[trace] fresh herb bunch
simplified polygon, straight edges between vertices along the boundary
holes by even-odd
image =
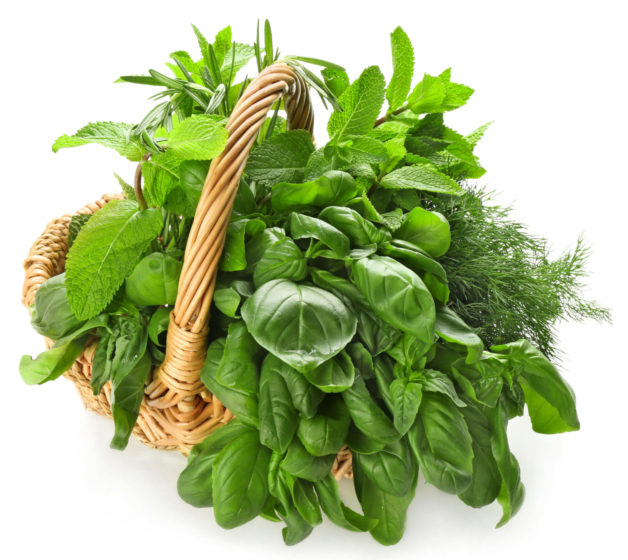
[[[307,131],[286,131],[278,102],[250,156],[234,204],[214,294],[208,353],[200,380],[237,417],[193,448],[177,485],[182,499],[197,507],[213,507],[218,525],[231,529],[259,516],[286,524],[282,534],[287,545],[302,541],[325,516],[345,529],[370,532],[377,541],[390,545],[400,540],[421,468],[425,480],[476,508],[497,500],[503,508],[502,526],[520,509],[524,496],[518,464],[507,443],[507,422],[527,409],[535,432],[556,433],[580,429],[573,392],[546,355],[555,353],[551,326],[559,317],[606,317],[606,312],[580,298],[579,281],[585,254],[580,244],[574,253],[551,263],[544,241],[530,236],[501,209],[488,207],[484,193],[466,184],[485,173],[473,151],[487,126],[464,137],[444,124],[443,114],[464,105],[474,90],[451,80],[451,71],[425,76],[412,88],[414,57],[410,40],[400,27],[391,34],[394,72],[388,85],[378,66],[368,67],[352,84],[342,67],[314,59],[286,57],[335,109],[328,122],[330,142],[316,150]],[[55,141],[54,149],[97,141],[140,163],[133,188],[119,179],[128,199],[111,202],[91,217],[73,217],[66,273],[44,283],[36,294],[33,327],[57,343],[35,359],[25,356],[19,368],[26,383],[42,383],[60,376],[77,359],[90,335],[99,337],[91,383],[97,395],[110,380],[115,431],[112,447],[126,447],[152,367],[163,361],[165,338],[187,236],[210,160],[221,152],[228,136],[223,124],[249,80],[233,81],[250,57],[256,57],[258,70],[279,59],[267,22],[263,47],[232,43],[229,27],[211,44],[195,29],[203,57],[198,62],[182,51],[173,54],[172,78],[155,71],[121,80],[167,88],[156,95],[163,100],[137,125],[98,123]],[[354,512],[342,503],[331,469],[338,452],[346,446],[353,452],[354,487],[363,513]],[[323,65],[321,79],[300,63]]]

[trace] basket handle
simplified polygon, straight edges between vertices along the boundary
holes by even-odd
[[[273,104],[283,93],[287,119],[287,128],[313,131],[313,113],[307,86],[301,76],[285,63],[275,63],[264,70],[251,82],[236,105],[226,125],[230,137],[221,155],[212,161],[202,192],[186,247],[176,302],[170,318],[164,362],[157,370],[147,391],[151,406],[167,408],[199,394],[203,389],[200,373],[206,354],[209,312],[215,286],[218,263],[223,249],[226,230],[241,177],[251,148]]]

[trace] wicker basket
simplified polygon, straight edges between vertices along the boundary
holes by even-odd
[[[307,87],[303,79],[288,65],[277,63],[267,68],[252,81],[235,107],[228,121],[229,140],[221,156],[213,160],[209,170],[186,247],[176,303],[171,314],[164,362],[153,370],[148,380],[134,433],[139,440],[153,448],[178,450],[185,454],[217,427],[228,422],[233,416],[218,399],[210,394],[199,379],[207,348],[209,310],[213,295],[218,265],[235,196],[251,147],[273,104],[283,95],[288,129],[313,130],[313,114]],[[51,222],[32,247],[24,265],[26,270],[22,302],[29,308],[39,286],[48,279],[63,272],[68,248],[68,228],[71,216],[67,214]],[[92,362],[99,340],[91,338],[72,368],[64,375],[75,383],[87,408],[111,418],[110,401],[111,386],[108,382],[99,396],[94,396],[90,384]],[[351,474],[351,454],[345,447],[338,455],[333,470],[337,478]],[[78,213],[93,213],[117,196],[107,196],[81,209]]]

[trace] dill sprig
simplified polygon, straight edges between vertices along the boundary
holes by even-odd
[[[561,319],[610,321],[610,311],[583,297],[583,280],[587,274],[585,267],[589,251],[581,237],[573,249],[552,260],[547,240],[529,233],[526,226],[510,218],[510,208],[487,204],[492,194],[480,188],[471,188],[461,197],[423,195],[423,203],[426,207],[443,213],[451,225],[452,245],[441,261],[448,274],[452,308],[468,323],[475,327],[487,346],[525,338],[537,345],[548,357],[556,359],[561,354],[556,344],[555,326]]]

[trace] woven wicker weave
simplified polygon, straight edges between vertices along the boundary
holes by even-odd
[[[192,446],[201,441],[215,428],[234,417],[219,401],[207,391],[200,380],[200,371],[206,355],[208,331],[209,310],[213,295],[218,265],[235,196],[251,147],[273,104],[283,95],[288,129],[313,130],[313,114],[306,83],[289,65],[278,63],[267,68],[252,81],[237,104],[227,124],[229,139],[222,155],[212,161],[188,239],[176,302],[172,313],[168,331],[165,360],[152,374],[147,385],[134,433],[144,444],[161,449],[177,449],[186,454]],[[49,278],[63,272],[68,248],[68,228],[71,215],[66,215],[51,222],[32,247],[25,264],[26,274],[23,291],[23,301],[26,306],[32,305],[37,288]],[[92,338],[66,376],[75,383],[87,408],[111,418],[109,382],[98,396],[93,396],[90,384],[91,367],[98,340]],[[338,478],[351,473],[351,453],[345,448],[339,454],[333,469]],[[117,196],[107,196],[81,209],[78,213],[93,213]]]

